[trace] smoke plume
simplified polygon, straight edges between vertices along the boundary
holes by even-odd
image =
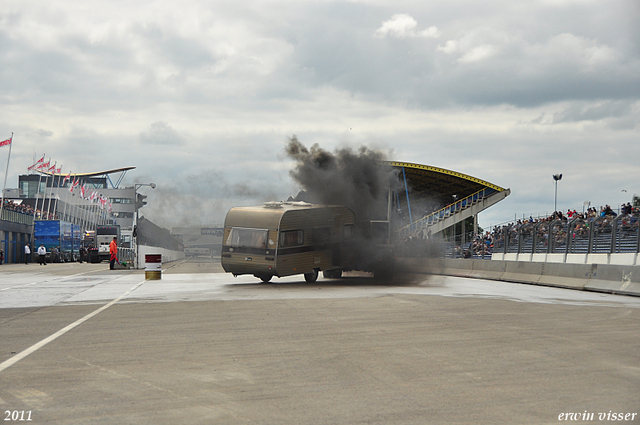
[[[397,175],[389,165],[383,163],[387,156],[384,152],[363,146],[356,150],[349,148],[341,148],[332,153],[321,148],[316,144],[307,149],[294,134],[286,144],[286,154],[297,162],[289,175],[306,191],[297,196],[295,200],[302,200],[313,203],[347,206],[355,212],[359,220],[368,220],[385,219],[387,214],[387,196],[390,187],[394,188],[399,182]]]

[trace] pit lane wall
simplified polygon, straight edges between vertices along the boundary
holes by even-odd
[[[398,258],[399,267],[409,272],[485,279],[519,283],[532,284],[582,290],[640,296],[640,266],[633,265],[605,264],[594,263],[588,264],[520,261],[440,258]]]
[[[153,246],[141,245],[140,244],[138,254],[138,269],[145,269],[145,254],[160,254],[162,257],[162,262],[163,264],[185,258],[185,255],[183,251],[179,251],[162,248]]]

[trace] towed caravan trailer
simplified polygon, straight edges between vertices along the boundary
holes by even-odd
[[[273,276],[280,277],[303,274],[307,282],[313,282],[317,279],[319,271],[323,271],[324,277],[340,277],[343,271],[350,268],[352,247],[355,242],[355,230],[356,218],[353,211],[343,206],[318,205],[301,202],[268,202],[261,206],[231,208],[225,219],[221,261],[224,270],[235,275],[251,274],[268,283]]]

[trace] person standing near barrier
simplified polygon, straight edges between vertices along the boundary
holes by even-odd
[[[25,265],[26,265],[30,262],[31,252],[29,243],[27,243],[24,248],[25,261]]]
[[[42,265],[46,265],[46,249],[43,244],[41,244],[37,251],[39,258],[39,264]]]
[[[117,239],[115,236],[110,244],[110,250],[109,248],[110,256],[110,270],[114,270],[115,266],[115,262],[117,261]]]

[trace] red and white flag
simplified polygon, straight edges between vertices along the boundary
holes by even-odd
[[[48,169],[50,166],[50,160],[45,163],[40,164],[38,167],[36,167],[37,170],[41,170]]]
[[[79,185],[80,181],[76,179],[75,179],[73,183],[71,185],[69,189],[69,191],[73,193],[73,190]]]
[[[56,169],[56,164],[52,165],[54,166],[49,167],[48,172],[53,173],[55,173]]]
[[[81,198],[85,199],[86,184],[83,184],[81,187]]]
[[[30,171],[35,168],[40,164],[44,163],[44,156],[41,158],[35,163],[32,166],[28,167],[29,172]]]
[[[68,181],[70,181],[71,174],[69,173],[63,180],[62,185],[63,185]]]
[[[5,140],[0,142],[0,147],[10,145],[12,142],[12,138]]]

